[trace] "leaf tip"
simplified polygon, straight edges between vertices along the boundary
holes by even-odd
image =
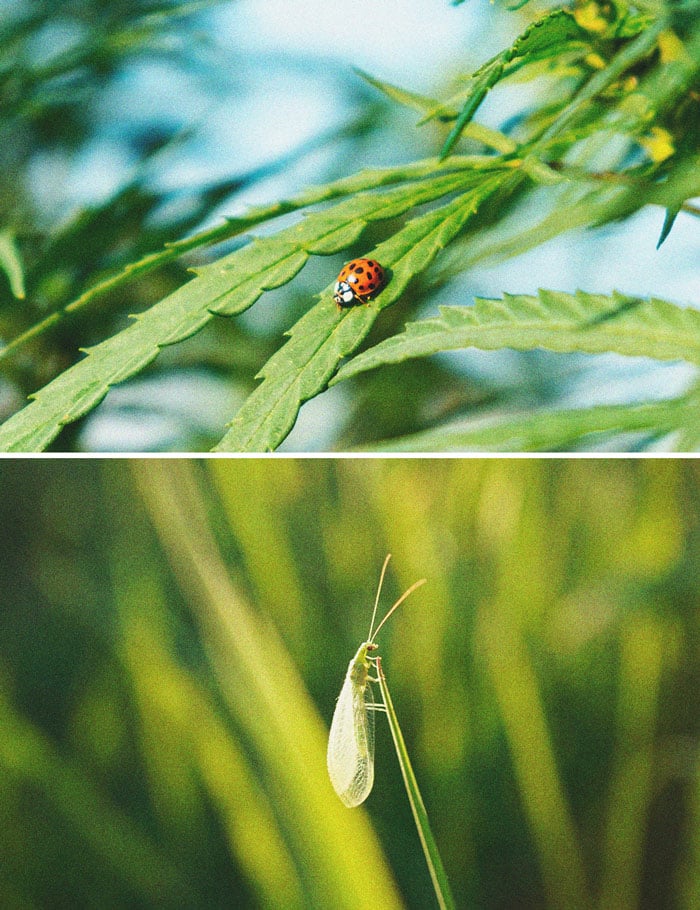
[[[664,221],[656,247],[657,251],[670,233],[674,224],[676,218],[680,210],[680,207],[676,207],[667,209]]]

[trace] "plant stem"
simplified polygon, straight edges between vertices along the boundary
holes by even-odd
[[[425,808],[388,689],[380,658],[376,657],[379,684],[408,797],[438,902],[441,910],[454,910],[455,905],[449,884],[429,822],[428,816]]]

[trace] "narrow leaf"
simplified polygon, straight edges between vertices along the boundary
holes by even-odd
[[[492,65],[485,69],[474,79],[469,96],[447,138],[440,152],[440,158],[444,159],[447,157],[481,104],[488,91],[499,79],[503,71],[506,54],[504,53],[493,61]]]
[[[677,216],[680,210],[680,206],[675,206],[672,208],[667,209],[661,232],[657,243],[656,248],[658,250],[669,234],[675,222]]]
[[[25,295],[24,278],[24,270],[16,243],[14,233],[8,229],[0,231],[0,269],[6,274],[13,296],[17,299],[24,299]]]
[[[569,13],[564,10],[555,10],[530,25],[516,40],[512,46],[494,57],[474,73],[459,115],[443,146],[440,154],[441,160],[447,157],[469,123],[488,92],[503,76],[508,74],[506,67],[514,61],[518,61],[518,66],[545,59],[555,57],[576,38],[580,38],[582,33]],[[456,99],[452,99],[447,103],[452,105]]]
[[[419,127],[433,119],[450,121],[456,119],[459,114],[459,109],[425,96],[411,92],[375,78],[355,67],[358,75],[374,87],[381,91],[391,99],[411,109],[416,110],[424,115],[418,123]],[[503,154],[510,154],[516,151],[517,145],[500,131],[474,122],[465,125],[462,134],[466,137],[494,149]]]
[[[359,68],[355,67],[354,70],[362,79],[372,86],[380,91],[392,100],[402,105],[422,113],[433,111],[440,104],[437,100],[403,89],[392,84],[378,79],[372,76]]]
[[[523,414],[502,413],[439,427],[409,436],[363,446],[363,451],[410,452],[465,452],[486,451],[509,452],[552,452],[571,451],[579,444],[590,446],[597,436],[601,442],[612,435],[618,436],[625,433],[642,433],[647,435],[650,441],[683,428],[688,410],[683,398],[636,405],[625,404],[566,410],[552,410]]]
[[[611,297],[578,292],[574,295],[542,289],[537,297],[521,295],[505,295],[503,300],[476,299],[474,306],[441,307],[439,317],[408,324],[402,334],[391,337],[359,355],[339,370],[334,383],[382,365],[456,349],[473,347],[484,350],[507,348],[526,350],[541,348],[557,352],[616,353],[631,356],[644,356],[662,360],[684,360],[700,364],[700,312],[655,299],[641,300],[614,293]]]
[[[429,819],[395,710],[381,662],[381,658],[377,658],[376,665],[380,689],[408,798],[440,910],[454,910],[455,905],[450,886],[430,824]]]

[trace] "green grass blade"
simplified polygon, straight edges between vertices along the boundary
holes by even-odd
[[[379,906],[399,910],[401,901],[380,845],[365,812],[349,813],[332,792],[325,764],[327,733],[297,668],[274,626],[252,607],[223,558],[213,528],[207,483],[192,460],[169,462],[136,459],[129,465],[149,516],[199,628],[222,697],[233,720],[259,785],[263,787],[280,832],[293,858],[307,901],[297,907],[329,907],[352,910],[361,905],[370,889]]]
[[[429,820],[395,711],[381,663],[381,657],[376,662],[381,693],[386,710],[390,728],[409,801],[439,906],[443,910],[452,910],[455,906],[450,887],[430,825]]]
[[[168,905],[196,905],[200,899],[168,852],[166,846],[134,822],[126,813],[117,811],[84,764],[65,756],[46,733],[16,709],[0,687],[0,769],[4,780],[18,780],[28,799],[39,799],[45,802],[47,812],[53,813],[62,824],[68,824],[80,837],[89,851],[102,858],[111,874],[120,878],[143,905],[154,905],[160,901]]]
[[[519,793],[538,855],[546,898],[545,906],[570,910],[592,910],[593,903],[590,897],[582,848],[565,784],[559,766],[540,681],[526,643],[522,620],[511,602],[522,603],[520,592],[504,591],[495,594],[491,601],[482,603],[478,623],[476,647],[484,654],[507,740]]]
[[[497,350],[505,347],[522,351],[542,348],[561,353],[616,353],[628,356],[642,356],[662,360],[684,360],[700,365],[700,311],[655,299],[644,300],[615,293],[611,296],[541,290],[537,297],[522,295],[504,295],[503,300],[476,299],[474,306],[441,307],[438,317],[408,324],[402,334],[394,336],[367,350],[342,367],[333,381],[338,382],[367,370],[445,351],[471,347],[483,350]]]
[[[642,904],[641,890],[643,877],[645,842],[645,827],[655,795],[654,780],[656,727],[659,721],[659,701],[665,654],[669,653],[670,635],[662,620],[650,612],[629,616],[621,636],[620,674],[617,716],[618,740],[611,776],[600,888],[600,907],[614,907],[618,910],[633,910]]]

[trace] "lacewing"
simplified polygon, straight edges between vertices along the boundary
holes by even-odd
[[[374,777],[374,710],[383,710],[383,706],[375,705],[370,683],[378,681],[369,676],[374,658],[369,654],[377,649],[376,636],[386,621],[407,597],[427,580],[422,579],[413,584],[388,611],[375,630],[374,626],[379,599],[386,569],[390,558],[390,553],[386,558],[382,569],[374,606],[368,639],[361,644],[357,652],[350,662],[336,706],[330,729],[327,754],[327,765],[331,783],[342,802],[349,807],[358,806],[366,799],[372,789]]]

